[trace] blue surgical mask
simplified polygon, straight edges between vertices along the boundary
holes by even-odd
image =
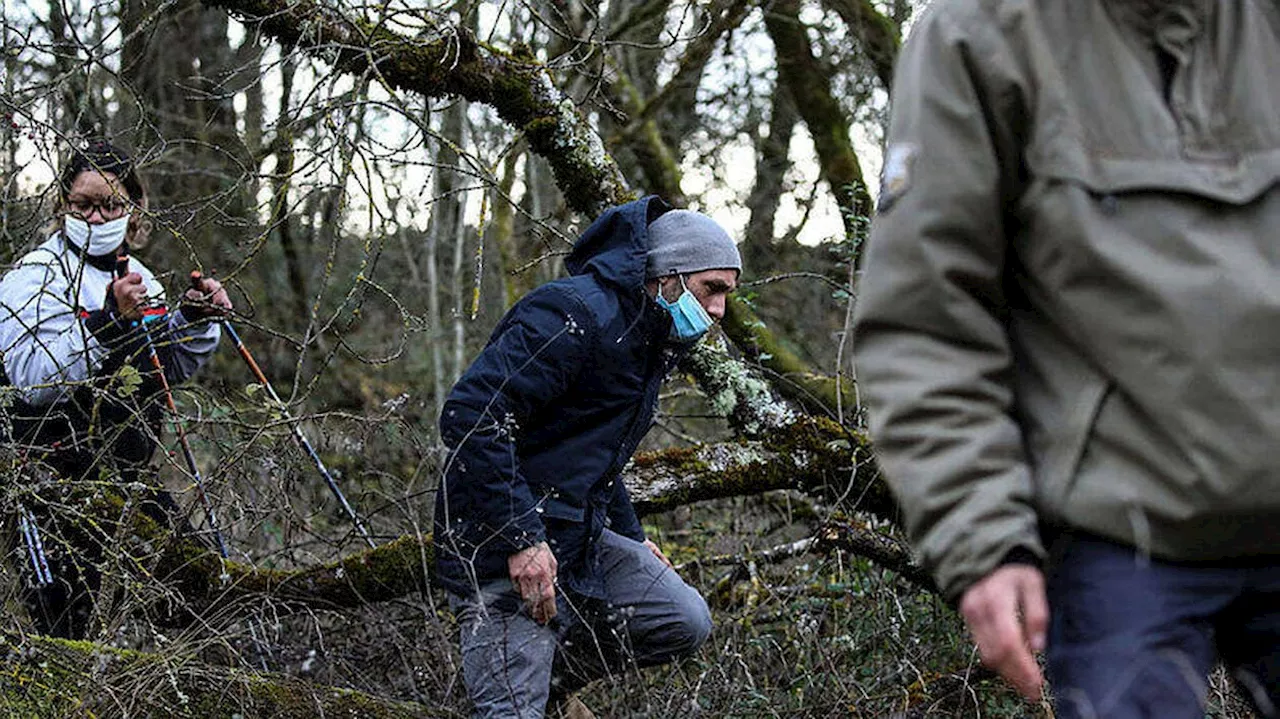
[[[657,303],[672,315],[673,321],[669,336],[672,341],[683,344],[691,344],[697,341],[710,329],[714,322],[702,306],[688,289],[681,276],[682,293],[674,303],[666,301],[659,290],[656,299]]]

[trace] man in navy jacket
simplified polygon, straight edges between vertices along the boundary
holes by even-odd
[[[436,579],[447,591],[460,624],[465,680],[478,717],[542,717],[550,695],[566,695],[591,680],[626,667],[660,664],[693,652],[710,636],[711,620],[704,600],[678,577],[657,545],[646,538],[619,475],[652,422],[662,381],[682,356],[723,313],[727,294],[735,288],[742,263],[733,241],[716,222],[697,212],[671,209],[655,196],[608,209],[581,235],[565,264],[571,276],[542,285],[521,299],[498,324],[484,350],[453,387],[439,420],[443,439],[452,450],[438,491],[435,511]]]

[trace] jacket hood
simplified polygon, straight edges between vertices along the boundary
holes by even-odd
[[[571,275],[593,274],[603,281],[625,291],[633,291],[644,287],[648,244],[648,222],[672,208],[659,197],[651,195],[638,200],[609,208],[594,221],[578,239],[564,265]]]

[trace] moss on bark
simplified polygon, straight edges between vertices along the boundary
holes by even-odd
[[[383,699],[347,689],[318,685],[282,675],[213,666],[177,651],[163,655],[115,649],[96,644],[6,633],[0,636],[0,715],[43,718],[125,716],[162,716],[174,719],[208,719],[216,717],[271,717],[275,719],[310,719],[317,716],[356,716],[368,719],[442,717],[450,714],[420,705]]]
[[[852,381],[817,373],[783,343],[741,298],[732,295],[726,305],[726,313],[721,325],[727,337],[752,360],[759,363],[777,376],[771,378],[771,385],[783,396],[812,412],[840,418],[851,416],[857,407],[856,390]]]
[[[761,440],[723,443],[696,448],[666,450],[637,456],[625,478],[638,513],[653,513],[702,500],[754,494],[777,489],[792,488],[831,497],[857,498],[857,509],[895,521],[898,509],[871,458],[867,436],[850,432],[834,422],[820,418],[805,418],[770,432]]]

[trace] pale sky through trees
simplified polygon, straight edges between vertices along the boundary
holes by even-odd
[[[740,137],[718,148],[713,163],[701,162],[693,152],[684,156],[681,166],[686,194],[704,199],[704,209],[740,238],[748,213],[738,200],[749,192],[754,181],[754,151],[749,138]],[[798,222],[806,222],[796,237],[803,244],[816,244],[841,236],[842,226],[838,210],[829,190],[813,185],[819,181],[813,146],[804,125],[796,126],[791,142],[792,180],[796,194],[812,194],[815,205],[806,219],[792,194],[784,195],[779,208],[777,236],[782,236]],[[46,190],[54,177],[57,151],[65,152],[67,146],[41,129],[49,126],[46,107],[23,107],[35,139],[23,133],[17,137],[16,160],[21,169],[15,179],[21,192],[32,194]],[[771,70],[774,50],[764,33],[744,33],[735,43],[732,56],[717,55],[708,68],[699,92],[713,94],[721,90],[720,83],[733,78],[728,63],[742,63],[755,76],[767,76]],[[94,62],[114,72],[118,69],[120,36],[113,13],[101,14],[106,5],[91,1],[72,2],[82,13],[92,17],[100,15],[107,28],[104,41],[93,48]],[[872,196],[878,192],[880,145],[863,124],[853,124],[850,129]],[[279,47],[265,40],[262,82],[268,113],[276,106],[271,96],[279,94]],[[415,130],[401,114],[389,112],[385,122],[371,123],[367,131],[380,135],[382,147],[393,147]],[[390,172],[372,173],[375,182],[396,177],[405,189],[424,188],[431,182],[424,163],[409,161]],[[14,4],[5,0],[5,28],[25,18],[47,16],[49,8],[45,0]],[[302,103],[317,82],[331,82],[331,91],[351,87],[351,80],[344,77],[333,79],[311,76],[309,82],[295,80],[293,94]],[[380,188],[369,188],[352,178],[347,185],[352,208],[368,207],[371,199],[381,195]],[[492,4],[480,5],[480,37],[502,31]],[[395,221],[424,229],[428,217],[406,205],[401,207]],[[468,192],[467,221],[475,224],[481,211],[480,192]],[[357,233],[373,219],[354,211],[347,219],[348,228]],[[244,26],[232,18],[228,36],[233,46],[243,42]],[[369,90],[374,103],[385,102],[390,98],[376,85]],[[233,99],[237,113],[245,110],[242,92]],[[267,174],[274,169],[271,158],[258,170]],[[488,107],[470,107],[472,115],[491,112]],[[519,179],[513,191],[517,197],[524,191]],[[375,208],[375,213],[385,219],[387,208]],[[304,77],[310,74],[305,64],[298,72]],[[881,91],[876,101],[882,104],[887,100]],[[328,167],[320,162],[316,170],[323,173]],[[440,108],[448,103],[437,101],[430,104]],[[101,90],[109,100],[111,88]],[[485,183],[476,183],[474,189],[482,189]],[[320,184],[327,178],[318,177],[313,179]]]

